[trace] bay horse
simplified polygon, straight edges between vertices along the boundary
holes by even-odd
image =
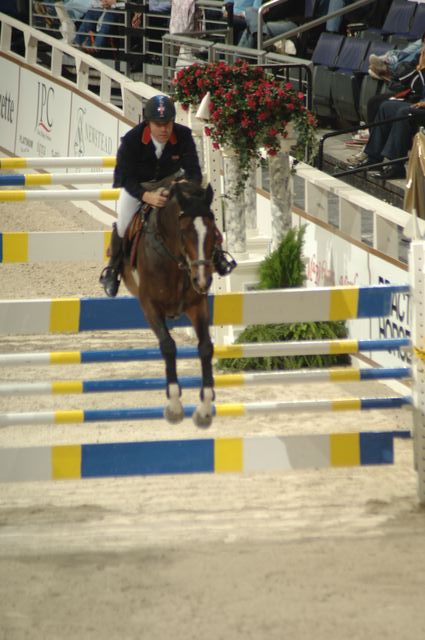
[[[210,207],[213,196],[211,185],[205,189],[190,181],[178,181],[170,184],[170,179],[164,194],[168,194],[167,203],[161,209],[152,208],[144,222],[138,243],[136,260],[125,257],[122,274],[126,286],[132,295],[138,298],[148,323],[158,340],[161,353],[165,362],[167,403],[164,410],[164,416],[169,423],[178,423],[185,417],[181,399],[181,388],[178,381],[176,355],[176,344],[167,326],[167,318],[175,318],[184,313],[190,319],[198,340],[198,350],[202,373],[202,384],[199,403],[192,416],[197,427],[209,427],[212,422],[212,403],[215,397],[212,364],[213,348],[209,328],[208,291],[212,282],[213,266],[212,258],[215,244],[215,222]]]

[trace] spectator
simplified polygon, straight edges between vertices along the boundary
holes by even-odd
[[[329,19],[326,23],[326,32],[340,33],[344,15],[340,15]],[[355,0],[329,0],[327,9],[325,13],[332,13],[336,11],[352,4]]]
[[[370,127],[369,139],[363,151],[353,163],[348,166],[352,168],[366,167],[387,160],[395,160],[407,156],[417,129],[416,121],[425,115],[424,106],[425,92],[424,90],[422,100],[412,103],[394,96],[380,101],[373,123],[383,123],[378,126]],[[398,161],[384,167],[379,171],[372,173],[373,177],[381,179],[390,179],[405,178],[404,162]],[[388,122],[391,118],[406,118],[395,122]]]
[[[74,23],[80,21],[91,6],[93,1],[94,0],[65,0],[56,2],[53,0],[45,0],[47,1],[34,2],[34,9],[37,16],[44,15],[44,20],[50,28],[59,28],[59,23],[62,23],[63,17],[65,17],[73,22],[73,29],[75,32],[75,27]],[[59,17],[59,20],[54,19]]]
[[[380,56],[373,54],[369,55],[369,67],[368,71],[371,76],[379,80],[383,80],[386,82],[390,82],[398,78],[400,74],[400,70],[398,66],[401,63],[413,63],[419,56],[423,42],[423,38],[411,43],[402,49],[392,49]]]
[[[257,8],[261,5],[261,0],[224,0],[223,14],[226,19],[232,10],[233,20],[233,44],[235,45],[239,44],[241,38],[244,31],[247,27],[246,18],[246,8]]]
[[[289,31],[306,22],[320,17],[326,14],[329,0],[316,0],[314,6],[313,15],[305,12],[308,6],[304,0],[288,0],[285,3],[269,8],[264,15],[263,34],[271,38],[284,34]],[[238,46],[251,47],[257,47],[258,14],[258,8],[253,7],[246,10],[246,17],[247,27],[242,36]],[[317,30],[313,28],[310,32],[297,37],[297,44],[291,41],[285,43],[284,53],[303,55],[303,51],[308,45],[309,38],[316,38],[317,34]],[[279,43],[275,43],[275,47],[279,50]]]
[[[91,53],[108,46],[108,38],[118,23],[123,23],[124,19],[124,14],[118,10],[124,8],[125,2],[116,2],[116,0],[94,0],[90,8],[86,13],[79,27],[75,38],[74,43],[84,49],[89,49]]]
[[[150,15],[146,31],[146,35],[148,42],[148,54],[153,54],[150,62],[160,62],[159,56],[162,54],[162,45],[161,40],[163,35],[168,32],[169,26],[169,19],[168,17],[171,13],[171,0],[149,0],[148,6]],[[133,15],[132,24],[133,29],[142,27],[141,14],[142,13],[138,12]]]
[[[282,34],[296,27],[298,23],[297,18],[304,16],[305,4],[305,0],[286,0],[288,1],[270,8],[264,15],[263,35],[270,37]],[[257,48],[258,14],[258,6],[254,6],[246,8],[245,15],[246,27],[239,41],[239,46],[250,48]],[[260,0],[261,4],[265,3]]]

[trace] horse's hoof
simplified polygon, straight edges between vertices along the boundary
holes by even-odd
[[[193,421],[195,425],[199,428],[203,428],[205,429],[210,427],[212,423],[212,416],[211,414],[203,415],[197,411],[195,411],[192,416]]]
[[[164,410],[164,418],[171,424],[177,424],[181,422],[184,418],[184,412],[182,406],[181,408],[177,410],[173,410],[170,406],[166,406]]]

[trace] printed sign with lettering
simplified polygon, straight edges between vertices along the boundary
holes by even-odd
[[[18,133],[15,152],[18,155],[40,157],[67,156],[71,96],[70,91],[47,79],[26,69],[21,69],[21,76],[18,123]]]
[[[0,57],[0,75],[1,79],[0,88],[0,134],[1,146],[8,152],[13,153],[15,149],[15,143],[17,124],[18,111],[19,71],[19,66]]]

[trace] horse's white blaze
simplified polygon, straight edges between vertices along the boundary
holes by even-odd
[[[205,251],[204,247],[206,235],[206,227],[202,219],[198,217],[194,221],[195,228],[197,232],[198,242],[198,258],[201,262],[205,260]],[[207,284],[205,266],[201,263],[198,269],[198,275],[199,285],[204,288]]]

